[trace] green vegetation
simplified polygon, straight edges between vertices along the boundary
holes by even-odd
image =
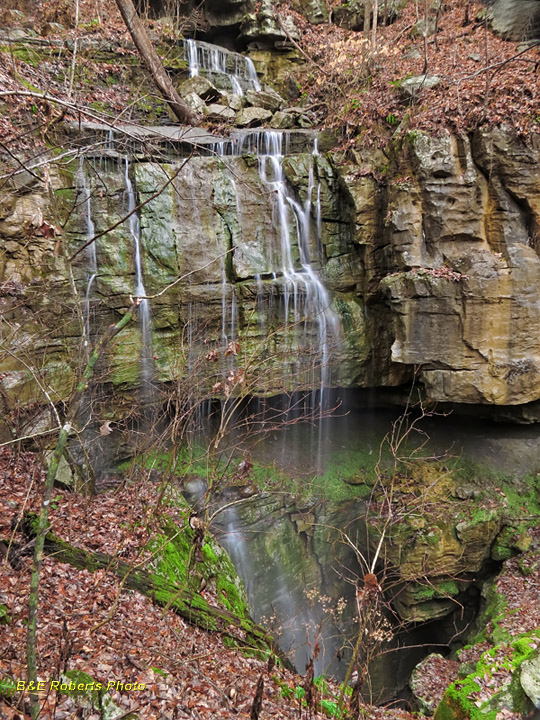
[[[337,699],[331,693],[327,682],[323,675],[314,678],[313,683],[319,695],[319,698],[316,704],[318,710],[324,712],[328,717],[335,718],[344,718],[348,717],[348,710],[339,711]],[[292,687],[277,676],[275,674],[272,679],[280,689],[281,694],[283,698],[293,698],[299,701],[300,707],[307,707],[307,703],[305,699],[306,691],[304,686],[300,685]],[[345,694],[349,697],[352,693],[352,687],[348,686],[345,690]]]
[[[163,534],[152,539],[148,547],[155,555],[157,561],[156,574],[168,580],[165,586],[178,588],[177,594],[181,596],[183,589],[188,589],[192,592],[197,592],[202,578],[209,584],[214,586],[223,605],[240,619],[249,619],[249,609],[245,590],[227,553],[208,535],[204,536],[199,555],[195,538],[196,531],[186,523],[180,529],[170,519],[162,521]],[[180,505],[187,509],[187,505],[177,492],[174,505]],[[162,598],[168,603],[172,599]]]
[[[238,477],[237,470],[238,464],[243,458],[243,454],[233,455],[224,452],[213,457],[201,443],[195,443],[189,446],[184,446],[173,456],[170,451],[156,450],[151,450],[133,460],[121,464],[118,469],[122,472],[128,472],[135,467],[140,467],[165,473],[170,477],[181,479],[199,478],[207,482],[217,490],[228,486],[241,485],[246,481]],[[273,466],[254,462],[249,474],[249,483],[259,490],[277,489],[285,480],[285,476]]]
[[[456,581],[452,580],[444,580],[428,585],[415,584],[413,591],[413,595],[416,600],[421,602],[436,599],[447,597],[455,597],[459,592],[459,587]]]
[[[47,53],[39,52],[32,46],[28,44],[15,44],[8,46],[0,46],[0,52],[9,53],[12,57],[33,67],[38,67],[43,60],[47,58]]]
[[[495,720],[501,704],[517,712],[526,713],[532,709],[532,705],[521,688],[517,671],[522,663],[537,653],[536,645],[540,630],[536,630],[511,642],[499,644],[483,653],[476,665],[474,671],[463,678],[458,679],[448,687],[435,713],[435,720],[455,720],[455,718],[469,718],[473,720]],[[490,687],[489,699],[483,699],[482,692],[484,686]]]
[[[11,622],[11,618],[10,614],[9,609],[6,605],[0,604],[0,625],[3,625],[8,624]]]

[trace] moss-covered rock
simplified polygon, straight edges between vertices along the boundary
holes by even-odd
[[[163,533],[152,540],[149,547],[155,554],[155,568],[157,575],[166,578],[169,587],[177,587],[180,594],[183,587],[193,592],[198,592],[202,579],[213,590],[222,604],[239,618],[249,619],[250,613],[245,589],[226,551],[208,535],[205,535],[200,546],[194,542],[196,531],[192,529],[186,521],[181,529],[169,521],[164,523]],[[176,496],[175,505],[187,506],[180,496]]]
[[[520,684],[519,677],[522,663],[536,656],[539,642],[538,632],[524,636],[507,643],[497,645],[483,653],[477,663],[474,671],[452,683],[446,691],[435,713],[435,720],[495,720],[498,712],[503,709],[519,713],[526,713],[533,709],[533,705]]]

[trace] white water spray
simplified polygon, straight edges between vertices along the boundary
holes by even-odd
[[[91,327],[90,317],[91,311],[90,307],[92,286],[97,276],[98,270],[96,240],[87,247],[89,267],[89,275],[85,294],[84,317],[84,327],[85,335],[84,342],[87,352],[89,352]],[[95,226],[92,218],[91,197],[91,193],[88,183],[88,179],[85,171],[83,158],[80,158],[77,176],[77,183],[79,191],[82,195],[85,220],[85,237],[87,243],[95,236]]]

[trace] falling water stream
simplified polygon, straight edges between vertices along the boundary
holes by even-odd
[[[226,80],[233,93],[240,96],[244,95],[245,90],[250,89],[257,91],[261,90],[254,65],[249,58],[238,53],[225,50],[217,46],[191,39],[185,41],[187,58],[190,77],[198,76],[201,70],[212,79],[219,79]]]
[[[98,273],[96,240],[88,246],[89,274],[85,294],[84,316],[85,336],[85,345],[88,353],[90,348],[91,326],[90,316],[92,312],[90,308],[92,287]],[[95,226],[92,217],[91,194],[85,169],[83,158],[80,159],[77,175],[77,185],[82,196],[85,220],[85,239],[88,243],[95,235]]]
[[[126,157],[124,178],[125,182],[125,190],[127,198],[127,208],[129,232],[134,244],[135,268],[135,288],[134,293],[135,297],[140,299],[139,313],[142,341],[141,366],[141,385],[143,400],[147,403],[151,401],[152,395],[152,384],[154,373],[154,366],[151,327],[150,302],[146,297],[146,291],[144,285],[140,241],[140,220],[135,190],[130,175],[130,166],[129,161]]]

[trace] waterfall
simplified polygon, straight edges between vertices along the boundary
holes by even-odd
[[[257,91],[261,90],[254,65],[250,59],[238,53],[225,50],[209,43],[199,42],[188,38],[185,42],[185,56],[188,63],[190,77],[198,76],[201,71],[218,80],[225,80],[234,94],[242,96],[245,90],[250,89]]]
[[[335,637],[336,627],[325,620],[316,603],[310,603],[305,590],[305,580],[291,574],[291,568],[287,569],[279,553],[271,552],[264,542],[265,533],[272,533],[276,526],[286,533],[284,529],[290,527],[290,521],[285,516],[268,514],[263,499],[260,504],[255,500],[247,502],[248,512],[238,509],[242,506],[232,503],[217,515],[216,522],[220,543],[227,551],[239,576],[243,582],[256,620],[265,623],[278,622],[279,647],[287,653],[300,673],[304,672],[318,642],[320,646],[320,652],[314,659],[315,675],[321,675],[327,671],[339,648],[339,641]],[[304,555],[294,542],[290,551]],[[308,572],[307,567],[296,567],[297,572]]]
[[[340,336],[340,324],[336,313],[332,310],[329,294],[316,271],[312,258],[312,248],[319,256],[316,260],[321,261],[321,234],[320,185],[315,178],[315,158],[318,154],[317,143],[314,143],[310,164],[306,198],[303,203],[296,198],[285,176],[284,166],[283,133],[275,131],[264,131],[256,144],[260,147],[259,162],[259,173],[262,180],[273,192],[276,225],[279,236],[280,265],[277,269],[281,276],[284,301],[284,320],[287,328],[292,314],[295,345],[308,349],[310,341],[309,325],[316,325],[316,353],[319,365],[311,368],[312,379],[311,386],[319,388],[319,404],[321,412],[325,409],[325,390],[331,383],[330,359],[332,343],[338,344]],[[297,245],[299,261],[294,260],[294,238]],[[295,239],[291,232],[291,228],[295,230]]]
[[[293,335],[293,351],[300,350],[308,358],[303,362],[297,359],[295,375],[303,376],[302,384],[311,386],[316,391],[321,415],[328,409],[327,390],[332,381],[331,361],[332,349],[339,345],[341,337],[340,319],[331,307],[331,299],[316,269],[324,261],[321,234],[321,187],[316,175],[316,159],[319,155],[316,137],[313,142],[309,166],[306,199],[301,203],[285,176],[284,161],[289,149],[290,133],[264,130],[244,133],[232,139],[213,144],[212,153],[220,157],[256,154],[258,161],[259,177],[267,188],[274,207],[274,222],[278,239],[277,248],[271,248],[270,255],[272,282],[271,293],[266,292],[260,273],[254,273],[257,291],[257,312],[265,309],[269,315],[274,293],[283,295],[282,319],[286,333]],[[222,296],[223,328],[228,327],[225,285]],[[241,214],[237,202],[237,215]],[[235,184],[231,173],[231,183]]]
[[[235,508],[234,504],[222,512],[221,524],[223,528],[223,534],[220,541],[229,554],[237,572],[243,582],[249,598],[254,573],[247,541],[245,537],[245,532],[241,526],[236,507]]]
[[[89,353],[91,325],[90,318],[91,310],[90,306],[92,286],[97,276],[98,267],[97,262],[97,253],[96,242],[92,242],[88,247],[87,251],[88,257],[88,277],[85,295],[84,314],[84,330],[85,334],[84,343],[87,351]],[[77,175],[77,181],[78,189],[83,199],[83,204],[85,220],[85,237],[87,243],[95,236],[95,226],[92,218],[91,197],[91,192],[88,185],[88,181],[84,166],[84,159],[80,157]]]
[[[151,391],[154,372],[154,366],[151,330],[150,303],[145,297],[147,292],[144,288],[140,243],[140,222],[137,207],[136,193],[129,175],[130,164],[126,157],[124,178],[125,182],[125,190],[127,197],[128,224],[129,232],[134,244],[135,264],[135,297],[142,298],[139,307],[139,315],[141,328],[142,342],[141,367],[141,385],[147,401],[151,400]]]

